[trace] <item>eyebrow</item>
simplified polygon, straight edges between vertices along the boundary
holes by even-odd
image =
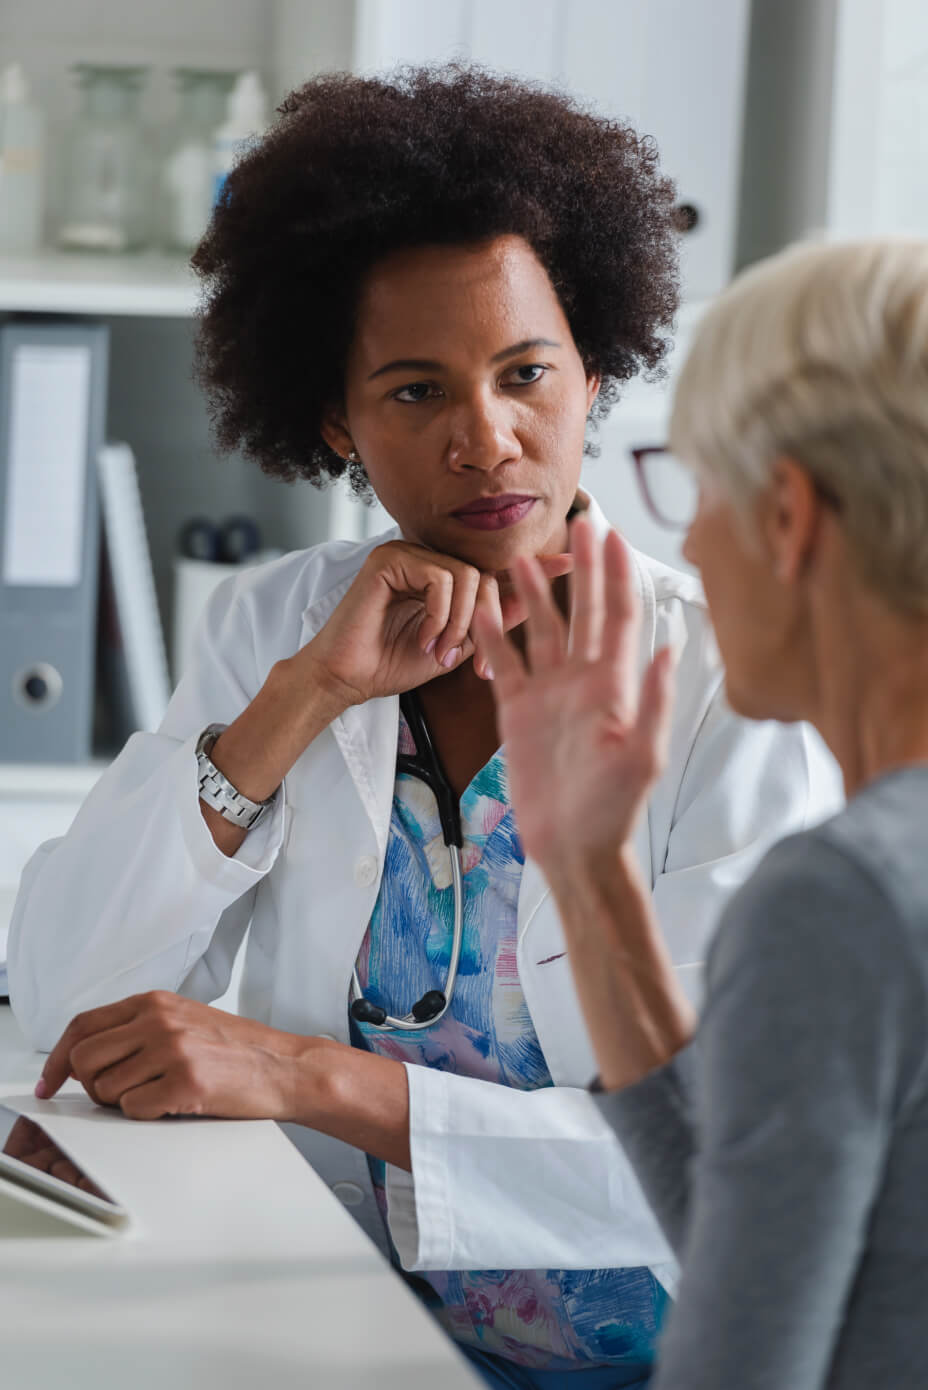
[[[398,370],[411,371],[440,371],[444,365],[439,360],[407,358],[409,359],[395,359],[383,365],[368,376],[369,381],[389,372]],[[562,344],[556,341],[540,337],[523,340],[500,351],[489,360],[495,365],[537,347],[561,348]]]

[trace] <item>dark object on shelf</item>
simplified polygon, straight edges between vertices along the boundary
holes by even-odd
[[[257,524],[252,518],[245,515],[234,515],[217,524],[206,518],[196,517],[185,523],[178,536],[178,548],[181,555],[187,558],[213,563],[236,564],[243,563],[256,555],[260,546],[260,536]]]
[[[701,215],[699,209],[692,203],[681,203],[674,209],[674,225],[680,233],[685,234],[695,229],[701,221]]]

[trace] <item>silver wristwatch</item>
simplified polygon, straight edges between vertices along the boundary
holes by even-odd
[[[256,802],[241,794],[214,764],[209,756],[216,739],[229,726],[222,724],[211,724],[201,734],[196,747],[198,774],[198,790],[200,799],[227,820],[245,830],[252,829],[265,814],[276,798],[276,792],[264,802]]]

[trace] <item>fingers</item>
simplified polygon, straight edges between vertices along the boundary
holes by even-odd
[[[671,648],[665,647],[656,654],[642,682],[636,726],[636,733],[642,745],[649,750],[653,761],[652,776],[656,778],[666,762],[670,733],[673,700],[675,656]]]
[[[512,577],[516,594],[523,606],[526,616],[526,650],[530,667],[533,672],[547,670],[562,664],[565,658],[567,645],[567,632],[566,625],[556,606],[550,586],[537,560],[520,557],[513,566]]]
[[[38,1098],[51,1098],[72,1073],[71,1060],[72,1049],[80,1042],[96,1034],[129,1022],[138,1012],[140,996],[134,996],[124,1000],[79,1014],[70,1023],[49,1055],[43,1068],[42,1075],[35,1089]]]
[[[101,1105],[119,1105],[126,1093],[140,1086],[157,1079],[165,1073],[166,1058],[161,1055],[163,1050],[156,1045],[137,1052],[92,1077],[93,1097]],[[89,1091],[90,1086],[79,1076]]]
[[[473,628],[476,642],[485,670],[489,669],[488,678],[493,681],[493,689],[497,702],[504,701],[518,692],[526,678],[526,670],[522,659],[510,640],[505,636],[501,609],[495,610],[487,604],[475,612]]]
[[[637,705],[639,681],[641,609],[627,548],[617,532],[613,530],[607,535],[603,548],[604,594],[604,616],[601,640],[601,655],[615,670],[625,718],[633,719]]]
[[[546,577],[550,581],[573,572],[575,562],[573,552],[564,552],[547,556],[543,555],[536,558]]]
[[[2,1152],[12,1157],[24,1159],[31,1153],[38,1151],[46,1142],[44,1132],[36,1125],[26,1117],[20,1116],[13,1124],[3,1148]]]
[[[432,565],[426,573],[415,578],[422,580],[420,591],[423,595],[425,612],[418,634],[419,645],[424,653],[433,654],[446,625],[450,611],[454,585],[454,579],[449,570]]]
[[[120,1107],[128,1118],[136,1120],[152,1120],[174,1114],[193,1114],[202,1113],[200,1107],[191,1102],[179,1102],[176,1085],[165,1076],[149,1081],[126,1092],[121,1098]]]
[[[406,593],[421,594],[425,612],[418,630],[418,643],[424,654],[432,655],[438,667],[449,670],[461,661],[482,578],[481,572],[473,566],[443,556],[440,565],[427,553],[423,558],[416,554],[403,556],[403,589]]]
[[[492,679],[493,675],[492,665],[477,634],[481,618],[485,613],[487,623],[492,631],[501,633],[504,629],[504,624],[498,584],[493,575],[482,575],[472,622],[470,636],[474,646],[474,670],[476,675],[482,679]]]
[[[589,520],[582,516],[571,524],[571,544],[575,562],[570,609],[570,628],[569,651],[583,661],[593,661],[599,657],[604,620],[604,584],[602,551]]]
[[[449,670],[460,662],[463,652],[463,646],[468,635],[483,576],[480,571],[471,566],[461,565],[453,571],[451,595],[445,626],[439,637],[433,652],[434,658],[443,669]]]
[[[145,1028],[134,1018],[131,1022],[94,1035],[79,1042],[71,1049],[70,1060],[71,1072],[95,1101],[104,1105],[118,1102],[119,1092],[113,1092],[113,1077],[119,1073],[121,1064],[138,1057],[147,1040]]]

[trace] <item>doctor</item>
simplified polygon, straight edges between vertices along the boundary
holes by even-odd
[[[15,1013],[36,1046],[54,1049],[39,1087],[50,1096],[72,1071],[95,1098],[139,1119],[174,1113],[276,1117],[385,1253],[394,1252],[451,1334],[493,1385],[645,1385],[675,1265],[619,1145],[584,1088],[596,1068],[569,972],[558,914],[537,866],[525,860],[512,810],[485,659],[470,635],[481,608],[515,629],[524,617],[507,575],[517,556],[538,556],[564,607],[568,516],[584,510],[598,531],[607,524],[579,483],[588,420],[638,367],[659,361],[677,284],[670,187],[633,131],[577,111],[567,100],[474,71],[454,69],[387,81],[321,77],[290,98],[276,127],[238,166],[195,262],[210,292],[201,327],[201,368],[223,444],[244,446],[268,472],[320,481],[346,471],[383,501],[397,528],[366,544],[331,542],[246,573],[221,587],[206,612],[196,655],[157,734],[136,734],[97,785],[65,838],[42,846],[25,871],[11,931],[9,966]],[[821,795],[808,731],[742,723],[727,710],[703,600],[695,582],[630,552],[643,612],[640,661],[668,643],[679,651],[679,692],[668,763],[635,842],[666,942],[685,988],[695,997],[709,926],[770,841],[815,815]],[[413,748],[417,711],[401,716],[398,694],[413,690],[461,819],[462,927],[456,983],[449,987],[456,890],[432,792],[396,767]],[[249,922],[240,1018],[213,1011]],[[376,1026],[439,991],[448,1006],[423,1029]]]

